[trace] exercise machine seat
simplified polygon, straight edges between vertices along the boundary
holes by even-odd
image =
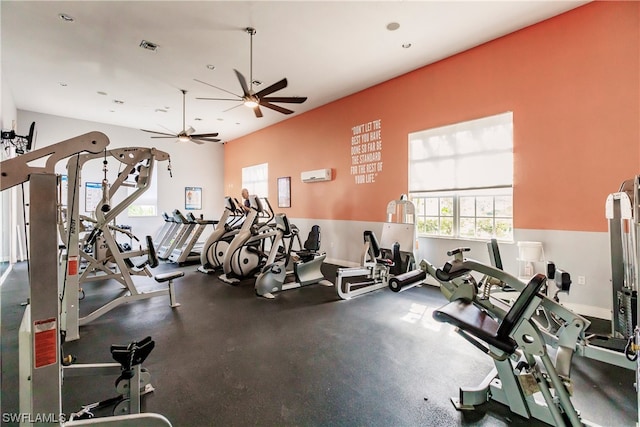
[[[317,225],[313,225],[310,232],[309,231],[308,237],[304,244],[304,249],[310,251],[318,251],[321,245],[320,236],[320,227]]]
[[[438,321],[451,324],[463,331],[509,354],[514,353],[517,347],[517,343],[510,336],[524,312],[535,296],[546,282],[546,277],[542,274],[537,274],[530,281],[523,290],[503,320],[499,323],[486,312],[474,305],[471,301],[463,300],[456,300],[451,302],[439,309],[433,311],[433,318]]]
[[[363,234],[364,241],[369,243],[369,255],[375,259],[376,264],[381,264],[388,267],[393,267],[395,264],[393,260],[386,258],[382,258],[382,251],[376,236],[373,231],[365,230]]]
[[[144,362],[155,346],[155,343],[149,335],[148,337],[136,342],[135,341],[127,345],[111,345],[110,351],[113,359],[121,365],[123,371],[131,371],[133,366],[141,364]]]
[[[147,264],[150,268],[154,268],[158,266],[159,265],[159,261],[157,255],[154,244],[153,245],[152,237],[149,235],[146,236],[147,250],[148,250],[147,257]]]
[[[320,231],[320,227],[317,225],[313,225],[303,246],[302,250],[296,252],[302,262],[306,262],[311,260],[317,255],[321,245]]]
[[[504,270],[497,239],[492,238],[488,244],[489,253],[490,259],[495,267],[501,270]]]

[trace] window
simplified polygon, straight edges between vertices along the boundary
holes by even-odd
[[[268,163],[265,163],[242,168],[242,184],[243,188],[247,188],[250,194],[259,196],[260,197],[268,197]]]
[[[127,213],[129,217],[148,217],[157,215],[157,187],[158,189],[157,180],[157,167],[154,166],[151,177],[151,182],[149,188],[138,197],[127,209]],[[136,191],[135,182],[131,182],[131,187],[128,188],[128,195],[132,194]]]
[[[513,240],[513,117],[511,112],[409,134],[409,190],[411,199],[416,205],[418,233],[422,235],[472,239],[486,239],[494,237],[501,240]]]

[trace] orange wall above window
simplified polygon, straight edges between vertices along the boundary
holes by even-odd
[[[304,218],[373,221],[384,221],[386,204],[407,191],[407,134],[412,132],[509,111],[514,112],[514,219],[516,228],[588,231],[605,231],[604,204],[607,194],[616,191],[622,181],[640,173],[640,2],[593,2],[569,12],[344,98],[231,142],[225,145],[225,192],[239,198],[242,167],[269,162],[270,200],[277,207],[277,177],[291,176],[291,208],[282,210],[290,217]],[[352,172],[353,163],[351,154],[353,127],[379,120],[381,147],[368,147],[379,153],[381,165],[374,162],[372,175],[362,177],[375,182],[358,184]],[[333,181],[306,184],[300,181],[300,172],[332,167]]]

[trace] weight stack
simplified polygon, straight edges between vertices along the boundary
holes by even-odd
[[[624,289],[618,292],[618,303],[619,311],[617,331],[627,339],[632,335],[637,322],[637,291],[632,291],[628,289]]]

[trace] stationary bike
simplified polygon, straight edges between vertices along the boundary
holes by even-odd
[[[284,238],[289,238],[289,246],[285,250],[285,256],[275,262],[265,265],[258,276],[255,283],[256,295],[271,299],[275,298],[273,293],[314,284],[321,284],[327,286],[334,286],[331,282],[325,280],[320,268],[327,254],[320,252],[320,228],[317,224],[313,226],[303,247],[292,254],[292,249],[295,238],[301,246],[297,228],[291,225],[285,215],[277,215],[276,220],[276,226],[277,234],[273,245],[276,249]],[[286,277],[293,272],[295,278],[293,282],[285,283]]]

